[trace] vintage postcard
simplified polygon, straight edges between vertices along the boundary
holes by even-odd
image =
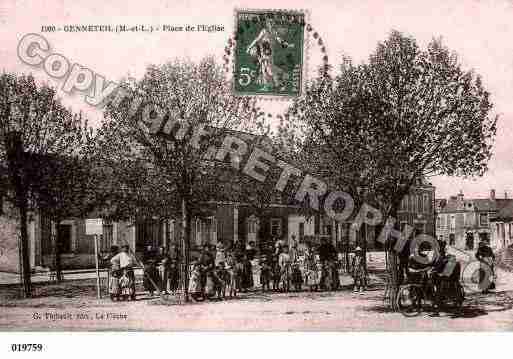
[[[32,2],[0,0],[0,331],[285,331],[386,332],[513,331],[513,165],[512,161],[513,3],[506,1],[386,1],[190,0],[105,1],[89,0]],[[44,342],[9,343],[9,352],[45,351]]]

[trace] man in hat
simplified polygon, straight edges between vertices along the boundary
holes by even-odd
[[[495,256],[491,248],[488,244],[486,240],[482,239],[478,244],[478,248],[475,255],[476,259],[480,262],[479,277],[479,288],[483,294],[489,293],[489,289],[495,289],[494,274],[494,268]]]
[[[364,254],[361,247],[357,246],[355,249],[354,256],[352,260],[352,274],[354,281],[354,292],[360,292],[360,294],[363,294],[366,284],[366,280],[367,272],[366,270]]]
[[[337,252],[335,248],[331,242],[325,237],[321,237],[320,241],[321,243],[318,249],[319,255],[320,260],[322,264],[329,272],[328,274],[321,279],[321,283],[328,285],[334,289],[338,289],[340,283],[338,275],[338,271],[335,265],[337,258]],[[331,283],[327,284],[325,283],[326,281],[324,277],[330,279]]]

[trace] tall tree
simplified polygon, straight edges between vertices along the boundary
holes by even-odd
[[[165,179],[166,187],[174,191],[175,199],[169,206],[177,206],[172,211],[181,213],[182,233],[185,263],[183,272],[185,297],[188,301],[187,289],[189,248],[191,233],[191,213],[208,196],[204,191],[209,165],[203,160],[211,155],[213,150],[226,135],[228,130],[238,130],[251,128],[259,115],[255,110],[252,99],[234,96],[226,79],[224,70],[211,58],[206,58],[197,63],[189,61],[175,60],[162,65],[148,67],[143,78],[130,86],[126,85],[126,96],[120,101],[114,100],[106,107],[104,127],[109,126],[116,129],[112,134],[135,145],[133,149],[152,165]],[[154,136],[148,135],[148,130],[155,122],[145,124],[149,117],[163,116],[158,119],[160,135]],[[196,130],[202,130],[201,141],[195,141]]]
[[[425,49],[421,49],[412,37],[393,31],[385,42],[379,43],[366,64],[354,65],[349,59],[343,59],[339,74],[333,79],[321,77],[307,89],[305,97],[295,102],[290,110],[292,124],[298,123],[303,130],[299,138],[315,166],[328,180],[346,190],[360,202],[364,201],[379,209],[385,218],[396,218],[398,209],[403,198],[419,178],[437,175],[466,176],[481,176],[487,169],[487,162],[491,156],[497,118],[491,115],[492,103],[479,75],[462,68],[456,55],[443,45],[440,39],[433,39]],[[388,266],[392,280],[393,304],[400,276],[397,255],[393,249],[393,242],[388,242],[389,259]],[[364,192],[356,190],[364,187]]]
[[[22,218],[26,216],[26,211],[34,207],[35,203],[32,188],[33,183],[40,185],[39,178],[27,175],[29,171],[28,167],[42,166],[43,164],[31,161],[32,155],[44,156],[48,155],[69,156],[77,153],[83,140],[84,130],[88,125],[79,116],[73,114],[63,106],[56,96],[55,90],[47,85],[38,86],[32,76],[18,75],[3,72],[0,76],[0,161],[4,163],[9,162],[17,167],[13,171],[18,174],[10,177],[17,178],[18,185],[10,188],[7,193],[17,192],[15,204]],[[24,281],[25,295],[30,297],[30,271],[28,257],[26,219],[20,218],[21,239],[22,269],[24,273]],[[9,149],[5,145],[15,136],[18,149],[17,160],[7,162]]]

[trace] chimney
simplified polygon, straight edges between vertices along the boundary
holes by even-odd
[[[506,190],[504,193],[504,199],[508,199],[508,195]]]
[[[495,189],[491,189],[490,192],[490,198],[491,200],[495,200],[496,198],[495,193]]]

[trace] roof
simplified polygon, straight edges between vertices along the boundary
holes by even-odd
[[[439,204],[441,208],[439,213],[466,212],[495,212],[499,211],[507,206],[513,206],[513,199],[470,199],[451,197],[446,201],[444,206],[444,200],[439,199],[435,201],[437,205]]]
[[[492,220],[497,221],[509,221],[513,220],[513,201],[508,201],[508,203],[501,208],[497,213]]]

